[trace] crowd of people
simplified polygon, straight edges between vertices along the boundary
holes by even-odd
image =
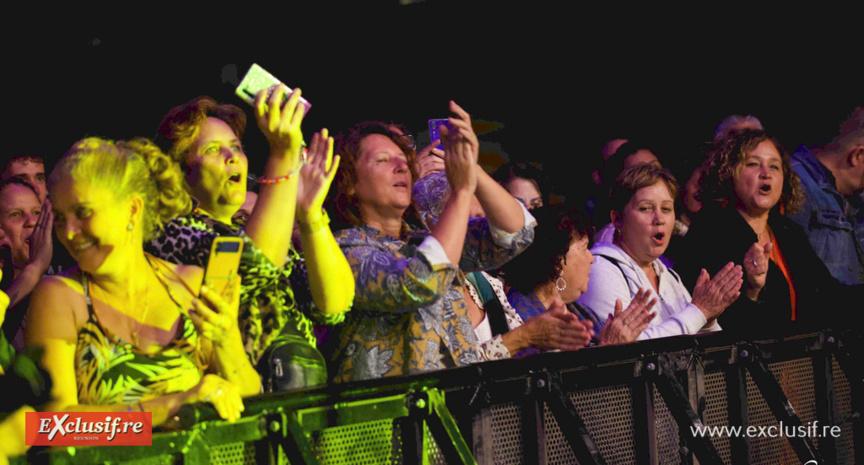
[[[0,186],[0,242],[4,251],[0,369],[5,371],[26,348],[38,347],[51,394],[40,408],[52,411],[149,411],[155,424],[169,429],[182,404],[210,402],[224,419],[234,422],[243,412],[243,398],[264,392],[427,372],[500,359],[680,335],[723,332],[763,334],[799,321],[841,325],[847,309],[864,298],[864,106],[838,117],[838,131],[817,147],[799,147],[792,156],[751,116],[725,119],[683,186],[665,166],[674,163],[640,141],[616,139],[598,150],[593,189],[585,198],[554,197],[539,164],[515,159],[489,174],[478,164],[479,142],[469,114],[453,101],[440,138],[419,151],[406,127],[386,121],[362,121],[333,137],[323,128],[304,143],[301,90],[286,95],[281,87],[258,94],[251,112],[271,148],[262,176],[251,176],[242,140],[246,127],[246,111],[203,96],[169,109],[158,125],[154,140],[81,139],[51,168],[39,156],[17,156],[4,164]],[[241,238],[243,246],[236,278],[221,294],[203,284],[213,242],[220,237]]]

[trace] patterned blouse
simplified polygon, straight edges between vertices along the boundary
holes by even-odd
[[[274,338],[284,331],[291,331],[303,337],[314,347],[317,342],[313,332],[313,316],[318,323],[335,324],[342,321],[344,314],[328,315],[315,311],[308,285],[305,264],[296,252],[289,253],[289,263],[281,267],[276,267],[237,225],[226,225],[196,210],[186,216],[174,218],[164,226],[164,234],[152,240],[146,248],[148,252],[159,258],[179,264],[206,266],[213,240],[219,236],[237,236],[243,238],[244,244],[239,269],[241,280],[241,296],[238,320],[247,354],[255,365]]]
[[[450,264],[434,258],[429,252],[431,242],[443,254],[439,244],[424,230],[413,230],[403,222],[403,239],[397,239],[366,225],[336,232],[335,237],[346,256],[355,278],[355,302],[339,332],[339,349],[332,355],[336,382],[340,382],[412,374],[471,364],[484,358],[473,330],[463,295],[464,275]],[[534,219],[524,209],[525,227],[516,233],[506,234],[489,225],[485,218],[471,218],[459,268],[466,272],[497,268],[526,248],[533,241]]]

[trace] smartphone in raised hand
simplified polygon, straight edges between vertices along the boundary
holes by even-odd
[[[276,86],[281,85],[285,87],[283,102],[287,100],[293,90],[257,64],[253,63],[238,86],[235,91],[236,95],[245,101],[250,105],[254,105],[255,99],[260,90],[269,89],[268,98],[276,88]],[[312,104],[301,95],[300,100],[304,106],[304,115],[308,112]]]

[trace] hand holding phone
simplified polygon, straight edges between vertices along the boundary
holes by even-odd
[[[201,288],[199,299],[195,299],[193,303],[194,309],[190,311],[189,316],[201,336],[212,341],[216,347],[220,347],[232,334],[236,337],[238,329],[239,290],[239,283],[240,279],[237,273],[243,244],[242,239],[237,237],[217,237],[213,244],[205,273],[204,282]]]
[[[220,296],[224,296],[226,291],[237,275],[238,270],[243,247],[243,239],[231,236],[227,237],[216,237],[213,242],[204,277],[204,286],[206,286]]]
[[[429,119],[428,124],[430,136],[430,140],[433,142],[437,140],[441,140],[440,127],[445,126],[448,130],[452,128],[451,127],[448,118],[440,118],[436,119]],[[443,148],[443,140],[442,144],[437,147],[444,149]]]
[[[445,170],[444,151],[440,147],[441,140],[435,140],[418,152],[416,160],[418,179],[421,179],[431,174]]]
[[[256,97],[260,91],[267,89],[269,94],[265,100],[269,102],[269,98],[278,86],[282,86],[284,89],[283,105],[293,90],[254,62],[236,89],[234,93],[250,105],[254,106]],[[300,102],[302,102],[304,109],[304,115],[311,108],[311,104],[304,98],[300,96]]]

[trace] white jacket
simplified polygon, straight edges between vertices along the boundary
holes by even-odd
[[[640,288],[648,289],[652,295],[656,294],[646,274],[622,249],[610,242],[597,242],[591,250],[596,262],[592,265],[587,291],[577,300],[593,309],[604,323],[607,317],[614,312],[616,298],[621,300],[625,310]],[[707,321],[700,309],[690,303],[691,296],[675,272],[670,270],[659,260],[655,260],[652,264],[659,278],[659,296],[657,304],[651,310],[658,312],[648,328],[637,338],[641,340],[703,332],[721,331],[720,325],[716,323],[711,328],[704,328]]]

